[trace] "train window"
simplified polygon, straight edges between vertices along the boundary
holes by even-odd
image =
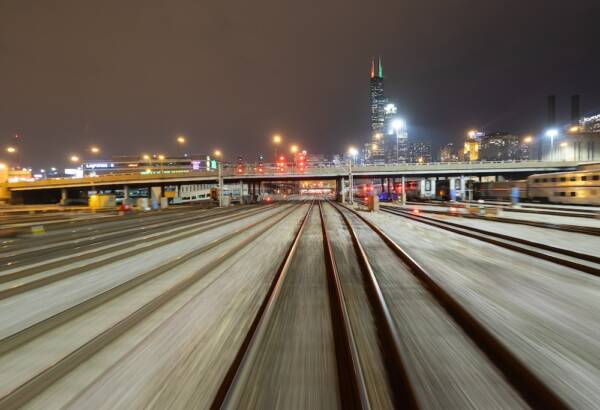
[[[587,176],[582,176],[581,179],[581,181],[587,181]]]
[[[570,196],[573,197],[577,196],[576,195],[576,192],[570,192]]]
[[[557,178],[551,178],[551,182],[556,182],[557,180]]]
[[[560,180],[560,182],[566,182],[566,177],[561,177]]]
[[[548,181],[548,179],[547,178],[543,178],[542,181],[543,183],[544,181],[544,183]]]
[[[566,192],[561,192],[559,193],[561,197],[562,197],[566,196]]]
[[[538,179],[537,177],[535,180],[534,178],[534,183],[539,183],[540,181],[539,177]]]
[[[593,175],[592,178],[595,182],[596,181],[600,179],[600,175]]]
[[[576,176],[572,176],[571,178],[570,176],[570,181],[576,181],[577,179],[577,177]]]

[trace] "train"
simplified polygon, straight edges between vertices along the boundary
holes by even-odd
[[[563,204],[600,205],[600,163],[582,165],[573,171],[538,174],[533,174],[526,179],[518,180],[509,180],[494,182],[479,182],[471,179],[465,180],[465,198],[460,198],[460,193],[456,199],[512,200],[555,203]],[[435,192],[421,192],[420,180],[406,180],[406,196],[409,201],[434,198],[442,200],[450,200],[452,195],[449,179],[440,179],[435,182]],[[355,196],[364,197],[375,194],[383,201],[396,200],[401,190],[400,184],[396,184],[388,194],[387,188],[375,183],[360,183],[355,186]]]
[[[518,196],[519,200],[555,203],[562,204],[600,205],[600,164],[579,166],[577,170],[573,171],[539,174],[534,174],[523,180],[474,183],[474,199],[488,199],[509,200],[514,196]]]

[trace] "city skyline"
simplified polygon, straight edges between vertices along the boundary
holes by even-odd
[[[49,16],[19,3],[0,5],[0,56],[9,63],[0,66],[0,141],[5,147],[17,133],[21,136],[23,165],[46,167],[64,161],[95,143],[108,155],[177,151],[176,135],[188,135],[189,152],[204,153],[219,147],[231,158],[270,152],[270,136],[278,132],[312,152],[341,153],[350,145],[360,145],[369,129],[365,67],[370,56],[385,56],[386,74],[392,79],[385,87],[409,125],[409,134],[432,143],[434,151],[447,142],[459,143],[468,129],[499,130],[519,134],[542,132],[545,116],[544,96],[557,94],[560,119],[567,121],[569,95],[582,95],[582,116],[600,112],[600,87],[596,78],[600,62],[593,52],[597,29],[593,22],[599,5],[588,0],[569,7],[571,19],[565,19],[558,2],[528,2],[515,12],[499,5],[476,4],[465,7],[442,5],[431,10],[415,1],[398,5],[390,1],[373,6],[324,4],[318,14],[285,6],[266,8],[246,6],[232,12],[214,4],[203,10],[186,3],[168,10],[130,5],[111,6],[57,5],[55,14]],[[487,30],[487,23],[504,20],[503,30]],[[308,32],[303,28],[308,21],[313,28]]]

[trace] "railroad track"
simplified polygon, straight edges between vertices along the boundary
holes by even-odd
[[[417,205],[423,205],[441,207],[451,207],[451,206],[464,208],[468,205],[477,206],[483,205],[485,207],[498,207],[508,212],[537,214],[581,218],[596,219],[600,218],[600,212],[595,210],[586,209],[552,208],[538,208],[531,206],[523,205],[520,209],[507,204],[501,204],[486,201],[482,204],[475,202],[468,203],[462,202],[453,203],[440,201],[438,202],[407,202],[408,204]]]
[[[514,251],[545,260],[567,267],[581,271],[596,276],[600,276],[600,257],[560,248],[507,235],[476,228],[428,217],[422,215],[418,216],[408,211],[384,205],[379,207],[385,212],[399,216],[461,235],[480,240],[489,243]],[[586,264],[581,262],[588,262],[591,264]]]
[[[475,219],[478,219],[497,222],[524,225],[547,229],[578,233],[594,236],[600,236],[600,228],[596,227],[580,225],[563,224],[535,221],[495,216],[496,215],[484,216],[473,214],[469,214],[453,212],[449,210],[445,211],[429,210],[418,209],[421,213],[445,215]],[[416,205],[423,205],[423,203],[413,203]],[[464,205],[460,204],[458,207],[464,208]],[[457,207],[457,205],[449,205],[449,207]]]
[[[221,216],[230,215],[245,210],[249,210],[253,208],[235,208],[224,210],[207,212],[206,210],[186,211],[173,214],[158,215],[154,218],[148,218],[126,224],[122,223],[115,225],[111,223],[104,227],[98,227],[92,231],[76,232],[58,236],[52,235],[46,238],[33,238],[14,245],[3,248],[0,254],[0,266],[8,266],[13,267],[20,264],[37,260],[43,260],[50,254],[55,257],[57,252],[67,250],[73,253],[95,248],[102,246],[116,240],[123,242],[141,233],[147,235],[160,231],[165,227],[173,228],[191,223]]]
[[[323,371],[327,376],[323,382],[328,385],[323,391],[323,386],[316,386],[312,393],[302,394],[295,406],[301,407],[310,403],[323,405],[325,402],[345,408],[368,408],[368,398],[348,315],[344,301],[343,292],[328,238],[320,202],[318,205],[311,204],[300,225],[291,244],[274,276],[267,293],[236,355],[219,387],[211,406],[212,409],[244,407],[243,401],[250,406],[268,405],[265,400],[269,401],[265,394],[268,387],[258,384],[257,388],[261,390],[256,397],[248,397],[245,389],[250,388],[250,379],[264,377],[264,373],[251,376],[254,364],[269,343],[268,327],[284,319],[284,304],[287,299],[294,301],[299,295],[292,295],[304,286],[312,288],[318,283],[325,284],[327,290],[315,298],[325,297],[326,303],[316,303],[308,302],[313,309],[320,310],[314,320],[330,317],[327,327],[333,336],[328,339],[329,332],[317,335],[323,337],[315,343],[321,349],[328,350],[326,354],[335,357],[335,364],[326,361],[320,364],[320,369],[311,368],[306,371]],[[313,255],[318,262],[311,276],[309,285],[296,277],[304,275],[293,268],[298,267],[299,247],[307,248],[310,242],[317,242],[313,236],[304,237],[306,230],[315,233],[317,227],[314,215],[318,212],[320,223],[319,229],[321,233],[322,243],[319,256]],[[304,360],[287,349],[283,350],[276,360]],[[284,396],[278,403],[283,406],[291,405],[291,398],[281,390],[278,391]],[[303,331],[293,326],[286,329],[293,334]],[[300,340],[301,346],[304,340]]]
[[[75,368],[90,358],[102,349],[187,289],[226,261],[238,254],[241,250],[272,230],[300,207],[300,205],[287,205],[265,218],[248,224],[182,256],[164,265],[131,279],[56,314],[0,341],[0,365],[7,355],[15,355],[20,353],[19,349],[29,342],[37,340],[52,332],[54,343],[60,344],[62,326],[118,298],[126,297],[127,293],[138,287],[147,285],[151,280],[172,270],[178,266],[201,257],[211,250],[216,250],[218,246],[231,242],[233,247],[217,252],[197,269],[178,280],[171,280],[166,288],[148,300],[144,300],[140,307],[117,319],[115,323],[104,329],[98,329],[97,334],[72,351],[63,353],[59,358],[47,358],[47,365],[42,369],[25,377],[20,372],[18,380],[11,380],[11,387],[4,386],[0,400],[0,409],[15,409],[21,407]]]
[[[14,228],[21,234],[28,233],[31,226],[38,225],[44,225],[47,232],[51,231],[67,229],[74,226],[80,229],[91,225],[92,227],[97,224],[127,221],[141,221],[147,218],[151,219],[161,215],[174,214],[172,213],[181,212],[180,206],[175,207],[152,212],[129,212],[109,211],[78,213],[68,213],[60,218],[56,216],[40,215],[21,221],[14,221],[14,217],[10,219],[10,223],[0,220],[0,227],[7,227],[17,225],[21,225]],[[96,216],[100,214],[103,216]]]
[[[232,216],[228,215],[194,223],[189,225],[127,241],[95,251],[64,257],[45,263],[0,275],[0,300],[20,294],[94,269],[114,263],[115,252],[126,250],[116,255],[120,260],[138,255],[202,233],[221,226],[229,224],[254,215],[259,214],[272,208],[268,207],[255,209]],[[90,260],[90,262],[43,275],[47,271],[83,261]],[[148,243],[149,239],[167,232],[170,236],[164,239]],[[37,274],[42,274],[29,280],[26,279]],[[97,260],[95,258],[105,256],[105,258]]]
[[[495,368],[499,370],[514,390],[530,407],[538,409],[546,408],[559,409],[568,408],[565,402],[557,395],[526,365],[512,352],[510,348],[494,335],[488,327],[474,316],[455,298],[439,284],[435,279],[395,242],[379,228],[355,211],[347,208],[333,205],[342,217],[351,236],[366,277],[374,277],[373,283],[377,284],[377,275],[373,271],[369,259],[362,246],[356,231],[357,224],[362,225],[361,229],[367,229],[374,233],[398,258],[398,269],[405,269],[416,278],[422,287],[460,328],[485,356]],[[414,392],[414,387],[411,387],[411,373],[405,370],[407,388]],[[402,341],[397,339],[399,355],[403,357]],[[395,402],[396,407],[411,407],[411,403],[401,403]],[[383,291],[379,293],[383,304],[386,302]],[[414,403],[416,407],[421,406],[417,397]],[[390,319],[391,327],[395,326]]]

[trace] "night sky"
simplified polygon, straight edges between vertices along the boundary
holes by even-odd
[[[83,155],[91,143],[102,147],[104,156],[123,154],[176,153],[175,138],[179,133],[189,137],[188,152],[207,153],[219,147],[230,160],[239,154],[252,159],[260,152],[271,154],[270,136],[277,132],[311,152],[336,153],[367,140],[369,133],[368,89],[370,57],[383,55],[386,95],[397,104],[409,127],[409,140],[427,140],[436,146],[445,141],[460,141],[468,129],[476,126],[488,131],[532,132],[541,130],[545,116],[545,96],[556,93],[560,119],[567,121],[570,94],[581,93],[582,113],[600,112],[600,0],[512,0],[266,1],[170,1],[0,0],[0,160],[6,160],[5,148],[18,132],[23,166],[65,166],[69,154]]]

